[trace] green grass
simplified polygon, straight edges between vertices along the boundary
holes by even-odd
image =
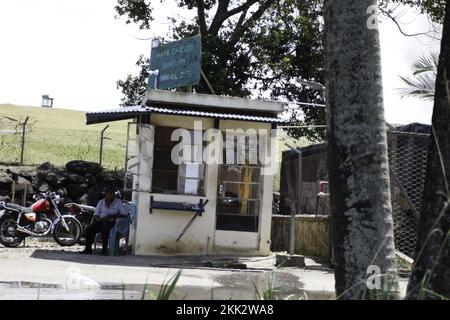
[[[0,104],[0,130],[14,129],[15,123],[5,118],[10,117],[22,121],[29,115],[30,131],[26,133],[25,143],[24,164],[31,165],[38,164],[48,161],[56,165],[62,165],[71,160],[76,159],[99,162],[100,132],[107,124],[86,125],[85,112],[73,110],[53,108],[27,107],[8,104]],[[121,169],[124,165],[126,137],[126,120],[107,123],[110,125],[104,136],[110,139],[104,141],[103,165],[110,169]],[[0,133],[0,163],[18,163],[20,159],[20,150],[21,134]]]

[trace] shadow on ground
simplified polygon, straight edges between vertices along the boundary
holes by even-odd
[[[258,271],[269,271],[274,269],[271,257],[241,257],[239,258],[230,256],[216,255],[184,256],[141,256],[131,255],[103,256],[96,253],[89,255],[83,255],[77,252],[71,251],[44,249],[36,249],[31,255],[32,258],[50,260],[56,260],[76,263],[80,263],[94,265],[109,265],[139,267],[159,267],[182,268],[197,268],[220,269],[238,269],[242,271],[248,270],[253,272]],[[267,260],[262,266],[261,262],[258,267],[247,266],[252,264],[252,259],[254,265],[256,261]]]

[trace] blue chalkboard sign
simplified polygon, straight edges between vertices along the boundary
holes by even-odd
[[[166,89],[192,85],[198,84],[200,80],[201,56],[201,37],[199,35],[192,37],[183,39],[173,42],[161,45],[151,49],[150,70],[159,70],[157,82],[157,89]],[[155,76],[150,74],[148,81],[148,89],[153,89],[155,85]]]

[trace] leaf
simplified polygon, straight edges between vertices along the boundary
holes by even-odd
[[[156,299],[157,300],[168,300],[175,289],[178,281],[181,275],[181,270],[179,270],[175,275],[171,277],[167,283],[163,283],[161,287],[158,295]]]

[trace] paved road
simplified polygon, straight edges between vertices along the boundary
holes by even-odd
[[[244,270],[201,267],[207,262],[217,265],[230,258],[221,256],[148,257],[140,256],[125,256],[105,257],[97,255],[87,256],[77,254],[83,247],[76,246],[68,248],[62,248],[51,242],[35,241],[27,240],[26,246],[17,248],[0,248],[0,299],[140,299],[146,288],[145,299],[153,298],[159,291],[160,286],[180,270],[182,272],[172,299],[254,299],[256,295],[255,285],[261,291],[268,288],[271,282],[277,298],[304,299],[334,299],[334,278],[333,271],[323,267],[308,259],[306,268],[299,269],[295,268],[274,269],[274,257],[240,257],[239,262],[245,263],[248,269]]]

